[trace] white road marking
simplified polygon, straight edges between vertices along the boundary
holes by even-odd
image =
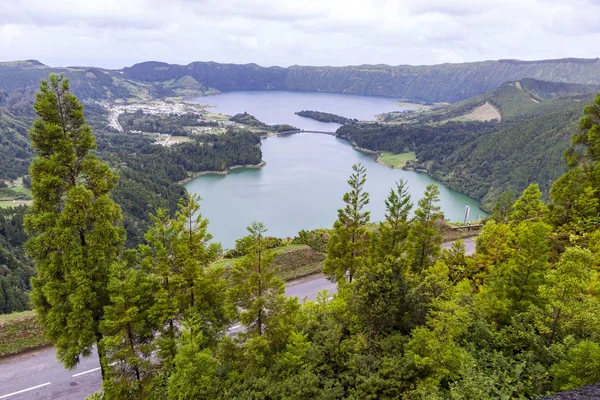
[[[74,378],[82,375],[97,371],[101,369],[101,367],[99,367],[86,371],[72,375]]]
[[[49,382],[42,384],[32,387],[15,392],[0,396],[0,399],[4,399],[14,395],[20,394],[29,391],[34,390],[38,388],[46,386],[52,384]]]
[[[72,377],[76,377],[93,372],[97,371],[101,369],[101,367],[99,367],[86,371],[72,375]],[[113,366],[117,363],[115,362],[111,363],[110,362],[109,366]]]
[[[233,330],[237,329],[241,327],[241,324],[238,324],[233,326],[229,329],[230,331]]]

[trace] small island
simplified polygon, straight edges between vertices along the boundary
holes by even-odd
[[[297,115],[304,117],[313,119],[319,121],[319,122],[330,123],[330,122],[337,123],[344,125],[353,124],[359,121],[356,119],[351,119],[341,116],[334,114],[316,111],[304,110],[294,113]]]

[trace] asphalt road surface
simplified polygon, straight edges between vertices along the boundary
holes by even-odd
[[[15,400],[43,400],[50,399],[73,400],[80,400],[84,399],[101,388],[101,378],[98,360],[95,354],[81,360],[80,364],[73,371],[68,371],[57,361],[54,348],[47,348],[0,360],[0,400],[6,399]],[[322,275],[315,275],[287,283],[286,292],[289,296],[296,296],[300,301],[314,300],[319,292],[326,290],[333,295],[336,291],[336,285],[328,280]],[[475,249],[475,244],[472,239],[465,239],[466,255],[472,255]],[[241,330],[239,324],[231,328],[231,334]],[[445,243],[443,247],[448,249],[453,243]]]

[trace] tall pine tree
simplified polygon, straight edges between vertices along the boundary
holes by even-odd
[[[369,195],[364,188],[366,180],[366,168],[361,164],[356,164],[352,166],[353,172],[348,181],[351,190],[343,195],[343,201],[347,204],[344,208],[338,210],[338,218],[334,224],[334,228],[327,246],[327,257],[324,263],[323,272],[338,283],[346,281],[351,282],[355,272],[367,261],[369,250],[369,233],[367,226],[370,219],[370,212],[363,210],[369,202]]]
[[[386,256],[397,257],[402,253],[402,246],[408,234],[408,217],[413,205],[408,190],[407,183],[402,179],[396,183],[396,187],[391,189],[388,197],[385,201],[386,212],[384,221],[380,223],[377,241],[377,254],[379,259],[384,259]]]
[[[33,198],[32,212],[24,222],[32,236],[26,244],[27,251],[36,263],[37,276],[32,279],[32,304],[49,339],[55,345],[59,360],[68,368],[74,368],[82,357],[91,354],[93,345],[97,344],[103,375],[105,368],[105,355],[101,343],[102,335],[99,326],[104,314],[104,306],[109,303],[108,283],[111,264],[116,260],[125,240],[125,234],[121,224],[121,211],[111,198],[111,190],[116,186],[117,178],[106,163],[100,162],[92,152],[95,148],[95,139],[83,113],[83,107],[69,89],[69,81],[61,76],[51,74],[48,81],[42,81],[34,106],[38,118],[34,121],[30,134],[35,155],[30,170]]]
[[[408,240],[410,247],[409,251],[412,259],[412,267],[415,272],[420,272],[425,270],[434,264],[436,259],[440,256],[441,250],[441,244],[443,239],[436,224],[442,216],[439,205],[439,187],[433,183],[428,185],[423,198],[419,200],[418,207],[415,211],[415,217],[410,229]]]

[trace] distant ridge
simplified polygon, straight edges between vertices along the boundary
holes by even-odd
[[[222,64],[214,62],[193,62],[187,65],[170,64],[162,62],[143,62],[121,70],[126,78],[147,82],[162,82],[189,76],[205,87],[214,88],[221,91],[250,90],[282,90],[327,92],[394,97],[425,102],[458,102],[494,89],[509,81],[516,81],[526,78],[556,82],[600,85],[600,59],[586,59],[564,58],[566,59],[532,61],[510,60],[487,61],[458,64],[444,64],[428,66],[408,66],[368,65],[337,67],[302,66],[280,67],[264,67],[254,64]]]
[[[559,83],[590,85],[600,85],[600,58],[590,59],[565,58],[561,59],[532,61],[504,60],[418,66],[402,65],[396,66],[382,65],[359,65],[338,67],[318,66],[263,67],[254,63],[236,64],[198,61],[185,65],[172,64],[156,61],[146,61],[118,70],[93,67],[78,67],[58,68],[47,66],[36,60],[0,62],[0,87],[7,91],[25,87],[36,87],[49,72],[64,73],[73,79],[73,88],[77,95],[96,99],[121,97],[128,98],[148,91],[148,95],[166,96],[189,95],[244,90],[279,90],[338,93],[391,97],[404,100],[428,103],[456,103],[493,90],[508,82],[525,81],[529,79]],[[89,80],[85,74],[91,71],[90,77],[99,77],[108,90]],[[132,86],[140,85],[145,86],[133,90]],[[121,84],[126,79],[129,83]]]

